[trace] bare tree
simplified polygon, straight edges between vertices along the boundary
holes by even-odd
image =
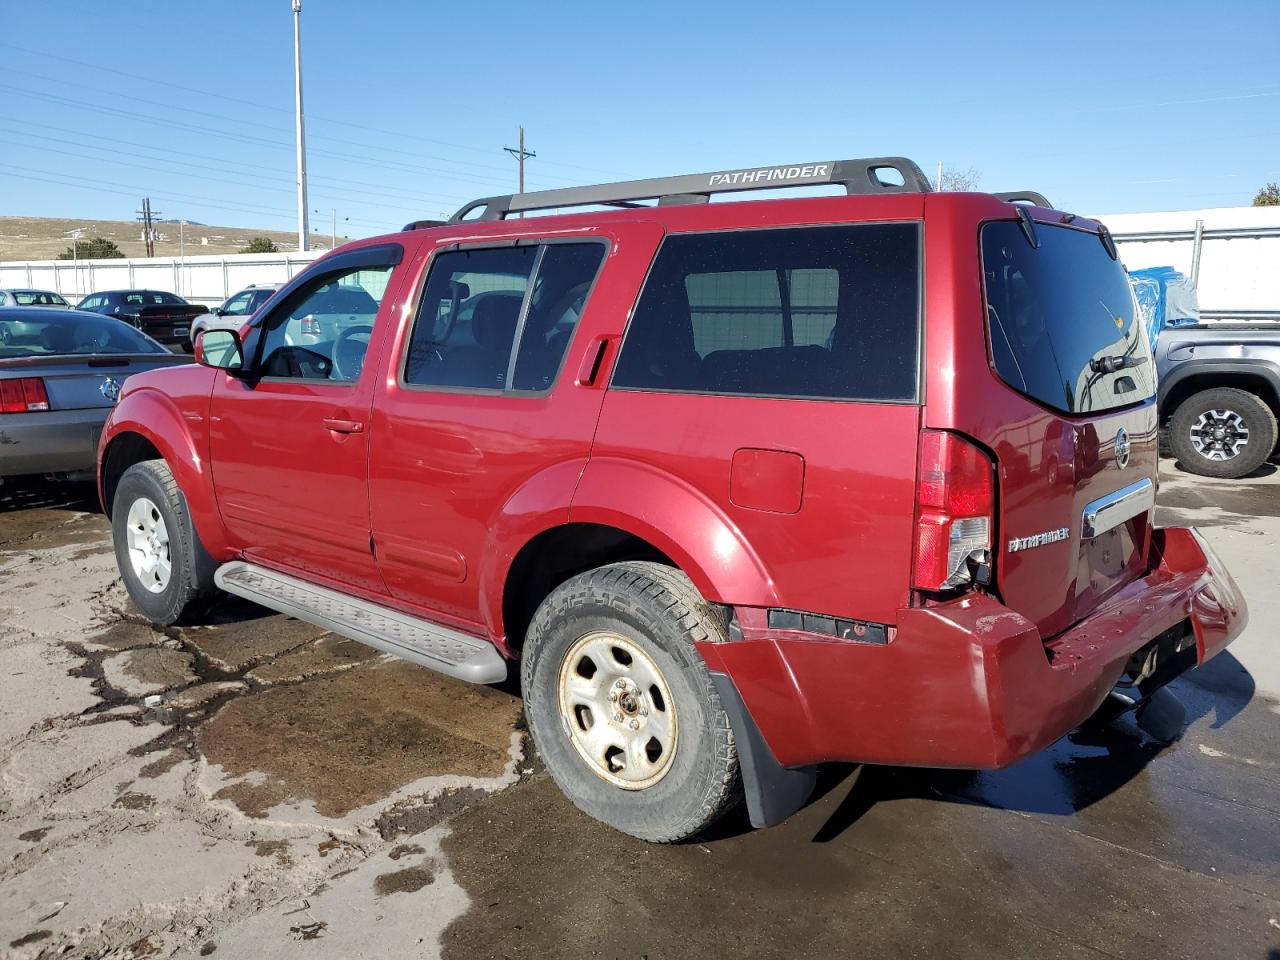
[[[977,190],[981,177],[981,171],[971,166],[963,170],[944,170],[942,174],[942,183],[941,190],[949,192],[968,192]]]

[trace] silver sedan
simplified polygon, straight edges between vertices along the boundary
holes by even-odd
[[[75,477],[93,473],[97,443],[103,424],[126,378],[136,372],[190,362],[186,357],[174,355],[150,337],[120,321],[97,314],[49,307],[0,308],[0,477],[35,474]]]

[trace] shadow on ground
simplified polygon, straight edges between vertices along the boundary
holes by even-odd
[[[49,481],[39,477],[10,477],[0,482],[0,514],[39,508],[69,510],[79,512],[100,512],[94,485],[91,481]]]

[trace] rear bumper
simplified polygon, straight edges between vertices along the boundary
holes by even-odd
[[[939,606],[901,610],[895,635],[887,645],[769,638],[698,646],[712,671],[731,678],[763,738],[781,766],[796,767],[828,760],[975,769],[1004,767],[1054,742],[1090,716],[1116,684],[1134,652],[1188,620],[1195,635],[1196,663],[1204,663],[1240,634],[1247,622],[1246,605],[1230,574],[1193,529],[1167,527],[1153,532],[1153,567],[1147,575],[1125,587],[1092,616],[1046,644],[1032,623],[991,598],[977,595]]]
[[[97,443],[110,407],[77,410],[8,414],[0,418],[0,476],[87,471],[95,469]]]

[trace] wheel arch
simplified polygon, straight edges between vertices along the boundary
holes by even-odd
[[[1242,363],[1222,362],[1199,363],[1176,370],[1162,381],[1160,387],[1160,419],[1165,425],[1169,422],[1180,405],[1192,396],[1205,390],[1221,387],[1241,389],[1256,394],[1267,404],[1275,415],[1280,419],[1280,368],[1274,364],[1251,361]]]
[[[639,559],[654,560],[683,571],[705,599],[721,604],[776,605],[777,594],[771,577],[734,522],[709,497],[682,480],[647,464],[615,458],[596,458],[577,464],[567,496],[568,469],[558,478],[549,473],[540,479],[541,492],[536,498],[529,483],[505,507],[500,522],[491,525],[490,543],[520,544],[486,572],[481,591],[483,608],[493,637],[510,655],[518,655],[527,627],[537,606],[553,589],[573,575],[604,564]],[[531,516],[529,510],[535,498],[549,504],[547,496],[554,489],[558,505]],[[520,530],[512,527],[520,517]]]
[[[638,461],[612,457],[591,459],[575,494],[570,513],[570,520],[615,527],[654,545],[687,575],[704,598],[718,603],[775,606],[778,596],[771,574],[744,534],[719,503],[702,490],[656,466]]]
[[[157,391],[147,389],[125,395],[111,416],[100,447],[98,469],[98,491],[105,514],[111,516],[115,490],[120,478],[129,467],[146,460],[163,459],[172,472],[200,539],[211,555],[219,559],[228,559],[232,555],[215,501],[207,462],[173,402]]]
[[[526,631],[539,605],[556,588],[577,574],[608,564],[634,560],[649,560],[675,567],[673,560],[650,542],[627,531],[605,524],[567,522],[542,531],[527,541],[515,555],[506,572],[501,593],[501,641],[510,655],[518,656],[523,646]]]

